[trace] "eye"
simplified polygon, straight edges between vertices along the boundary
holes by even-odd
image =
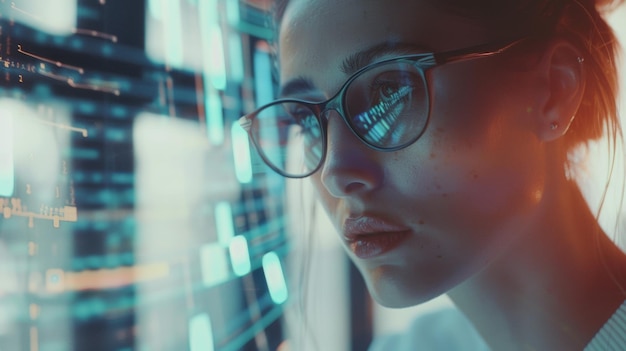
[[[388,101],[392,99],[400,89],[398,82],[392,82],[386,81],[388,82],[376,82],[376,92],[379,98],[384,101]]]
[[[291,103],[284,106],[286,112],[290,120],[289,125],[297,125],[299,129],[298,135],[304,135],[310,137],[317,137],[321,134],[316,112],[312,108],[306,105],[297,103]]]
[[[299,124],[304,125],[306,124],[308,120],[315,117],[314,113],[308,108],[304,107],[301,107],[294,109],[289,112],[290,116]]]
[[[351,115],[351,123],[357,132],[370,142],[382,146],[386,146],[402,143],[406,138],[407,132],[418,114],[416,101],[422,101],[423,80],[419,72],[408,66],[393,64],[385,70],[377,70],[365,75],[361,78],[365,84],[352,86],[350,98],[357,98],[362,96],[362,98],[351,101],[349,108]]]
[[[412,76],[406,72],[402,71],[396,72],[388,72],[377,77],[371,82],[370,87],[371,96],[370,101],[374,102],[391,103],[397,103],[410,96],[415,87],[419,85],[418,78]]]

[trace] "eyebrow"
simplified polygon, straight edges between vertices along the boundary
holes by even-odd
[[[427,46],[413,43],[395,42],[385,42],[375,45],[350,55],[341,63],[340,70],[349,76],[386,55],[405,55],[417,53],[432,52]],[[300,76],[287,82],[280,88],[279,97],[285,97],[292,96],[309,91],[316,91],[315,85],[311,79],[305,76]]]
[[[302,93],[306,91],[311,91],[315,90],[315,85],[311,79],[303,76],[299,76],[289,81],[284,85],[280,87],[279,96],[280,98],[290,96],[296,95],[298,93]]]
[[[432,50],[426,46],[421,44],[401,42],[382,42],[371,47],[348,56],[343,62],[340,68],[342,72],[348,75],[352,75],[361,69],[374,62],[384,56],[393,54],[398,55],[405,55],[418,53],[431,52]]]

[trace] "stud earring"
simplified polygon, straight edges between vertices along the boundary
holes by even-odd
[[[579,57],[581,56],[577,57],[577,60],[579,64],[581,64],[585,61],[584,57]]]
[[[558,129],[559,125],[557,122],[552,122],[550,125],[550,129],[553,130],[554,130]]]

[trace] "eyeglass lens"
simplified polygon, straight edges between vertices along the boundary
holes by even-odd
[[[411,62],[393,61],[362,72],[349,83],[343,96],[345,119],[349,126],[362,141],[378,150],[396,150],[412,143],[420,136],[426,126],[428,118],[428,93],[423,72]],[[255,117],[251,131],[254,141],[262,156],[269,165],[284,175],[296,177],[307,175],[317,168],[323,159],[325,143],[323,129],[317,116],[321,113],[319,105],[293,102],[284,102],[270,105],[259,111]]]

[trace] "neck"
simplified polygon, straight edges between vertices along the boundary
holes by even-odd
[[[626,284],[626,269],[617,267],[626,267],[625,256],[602,231],[576,185],[569,182],[564,182],[562,191],[555,192],[559,196],[545,199],[527,229],[509,249],[480,273],[449,292],[449,296],[473,323],[493,349],[503,349],[512,350],[512,345],[521,350],[565,350],[582,349],[620,305],[624,301]]]

